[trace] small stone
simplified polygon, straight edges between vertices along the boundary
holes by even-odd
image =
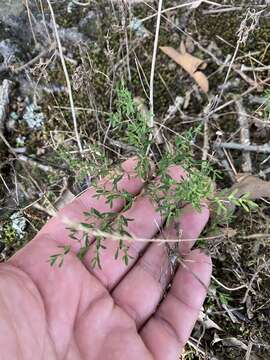
[[[99,34],[98,17],[95,11],[89,11],[86,15],[79,23],[79,24],[78,28],[80,32],[89,38],[95,40],[97,39]]]

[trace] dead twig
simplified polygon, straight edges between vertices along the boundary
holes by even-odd
[[[209,132],[208,125],[209,119],[207,116],[204,120],[204,139],[203,150],[202,159],[203,161],[207,160],[208,154],[210,148],[209,141],[208,130]]]
[[[246,303],[249,292],[253,289],[252,288],[253,283],[260,272],[270,264],[270,260],[266,261],[268,262],[265,262],[259,266],[257,270],[253,275],[251,279],[245,294],[243,300],[242,299],[241,303]]]
[[[249,146],[250,144],[250,134],[248,116],[247,118],[246,112],[241,100],[237,100],[235,103],[238,116],[238,120],[240,128],[240,140],[241,144],[245,146]],[[244,151],[242,155],[243,161],[242,165],[242,169],[244,173],[252,173],[252,163],[249,151]]]
[[[220,286],[224,289],[231,292],[233,291],[237,291],[243,289],[243,288],[247,288],[247,285],[241,285],[237,287],[233,288],[228,287],[223,284],[212,275],[211,278],[213,280]]]
[[[55,172],[55,168],[51,167],[53,166],[43,164],[29,157],[24,155],[18,154],[17,157],[17,159],[23,162],[30,164],[30,165],[38,168],[45,172],[50,172],[54,173]]]
[[[73,0],[73,3],[80,6],[85,6],[86,7],[90,5],[90,1],[83,2],[75,0]]]
[[[251,353],[253,345],[253,342],[251,341],[249,341],[248,347],[246,352],[245,359],[246,360],[250,360],[251,358]]]
[[[178,111],[181,112],[180,108],[184,101],[183,97],[177,96],[175,100],[173,105],[169,106],[167,113],[162,121],[162,123],[154,122],[155,126],[155,130],[154,139],[157,139],[157,143],[160,144],[164,142],[164,140],[161,131],[162,127],[164,127],[167,121],[173,118],[175,118],[174,117]]]
[[[226,149],[238,150],[245,151],[263,153],[267,154],[269,153],[270,155],[270,145],[268,144],[259,145],[253,144],[253,145],[234,143],[236,142],[230,142],[226,143],[222,142],[221,143],[216,145],[218,147],[220,147]]]
[[[56,46],[56,42],[53,42],[48,49],[44,49],[42,52],[32,59],[26,63],[18,67],[13,70],[16,73],[18,73],[24,70],[28,67],[34,64],[40,59],[47,55],[48,54],[53,50],[54,50]]]
[[[227,7],[219,9],[214,9],[204,10],[201,12],[205,15],[210,14],[214,14],[228,12],[235,11],[239,11],[243,10],[243,7],[232,7],[226,8]]]
[[[254,72],[262,72],[270,70],[270,66],[269,65],[257,67],[250,67],[243,65],[241,67],[241,71]]]
[[[210,148],[208,131],[209,115],[208,115],[213,107],[215,106],[215,103],[216,97],[212,97],[203,112],[205,115],[203,120],[204,124],[204,140],[202,154],[202,159],[203,161],[207,160],[208,156],[208,153]]]
[[[162,14],[179,9],[185,7],[189,7],[194,9],[198,7],[203,3],[219,7],[222,6],[222,5],[215,2],[204,0],[195,0],[191,1],[190,3],[190,1],[164,9],[161,12],[161,13],[164,18],[164,15]],[[130,3],[142,2],[153,10],[156,10],[151,6],[144,0],[126,0]],[[157,16],[157,13],[153,13],[155,14],[150,15],[145,18],[142,19],[141,22],[144,22],[153,18]],[[113,0],[116,1],[120,1],[118,0]]]
[[[10,95],[13,85],[14,84],[10,81],[6,79],[5,80],[4,79],[0,88],[0,132],[2,132],[4,127],[4,122],[6,118],[9,104],[10,100]]]
[[[233,167],[231,165],[230,167],[230,162],[227,160],[225,155],[226,155],[220,145],[221,143],[220,137],[218,136],[215,142],[213,147],[218,156],[220,160],[220,162],[225,171],[226,171],[232,182],[233,183],[237,182],[236,181],[236,172],[235,172]]]
[[[45,14],[44,10],[44,6],[42,0],[39,0],[39,4],[42,16],[42,21],[44,25],[44,26],[47,36],[49,43],[53,42],[52,41],[49,30],[48,31],[48,26],[47,26]]]
[[[179,233],[179,238],[170,239],[154,238],[141,238],[131,235],[133,234],[127,235],[123,235],[116,232],[113,233],[102,231],[97,228],[95,230],[89,229],[89,227],[82,223],[79,223],[65,216],[61,216],[61,220],[68,228],[82,233],[86,232],[90,234],[94,237],[99,236],[109,239],[111,241],[119,241],[119,238],[128,243],[137,242],[155,243],[166,244],[171,243],[171,244],[175,243],[188,242],[194,242],[194,239],[190,238],[184,238],[186,239],[181,238],[181,233]],[[220,238],[224,238],[224,233],[216,236],[199,238],[196,240],[202,240],[200,239],[209,240],[215,240]]]
[[[33,15],[30,9],[28,0],[25,0],[24,3],[25,6],[27,10],[27,14],[31,30],[34,41],[37,46],[37,41],[33,27],[32,18]]]

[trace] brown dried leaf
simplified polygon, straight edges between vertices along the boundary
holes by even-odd
[[[207,93],[209,89],[209,83],[207,77],[200,71],[197,69],[205,68],[206,63],[202,60],[186,52],[185,44],[181,41],[180,48],[180,52],[171,47],[160,47],[161,51],[163,52],[178,64],[196,81],[203,91]]]
[[[267,121],[257,118],[253,118],[255,119],[252,119],[252,122],[257,128],[262,129],[266,129],[264,128],[269,129],[270,127],[270,122],[269,120]]]
[[[209,83],[207,77],[200,71],[196,71],[193,75],[193,77],[197,83],[198,83],[202,90],[206,93],[209,91]]]
[[[236,198],[239,198],[248,193],[248,199],[254,200],[262,198],[270,198],[270,182],[262,180],[256,176],[248,175],[241,174],[241,177],[238,177],[238,182],[220,196],[220,200],[227,200],[229,195],[233,193]],[[227,217],[222,218],[222,216],[217,214],[217,206],[213,205],[211,207],[210,205],[211,215],[212,218],[217,218],[219,224],[227,224]],[[224,204],[230,213],[234,213],[236,206],[234,203],[226,201]]]
[[[243,178],[242,180],[231,187],[230,192],[237,190],[236,196],[239,197],[247,193],[249,194],[249,198],[255,200],[255,199],[259,199],[263,197],[270,198],[270,182],[265,181],[260,179],[260,178],[253,176],[250,175]]]

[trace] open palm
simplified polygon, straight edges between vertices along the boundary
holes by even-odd
[[[76,256],[79,244],[69,238],[63,217],[81,221],[84,217],[83,213],[93,207],[101,212],[110,210],[105,198],[94,198],[95,191],[91,188],[66,207],[47,223],[32,241],[5,264],[0,264],[0,309],[1,315],[0,338],[0,359],[24,360],[39,359],[103,360],[140,359],[175,360],[188,338],[197,318],[199,310],[204,300],[211,272],[211,259],[199,250],[189,251],[208,219],[208,211],[204,206],[199,214],[187,205],[178,220],[160,233],[159,238],[176,238],[179,226],[183,237],[192,240],[181,244],[179,249],[183,260],[174,277],[171,287],[164,298],[164,293],[171,279],[170,263],[165,246],[159,243],[133,242],[129,250],[133,257],[127,267],[121,260],[114,260],[114,254],[117,246],[116,242],[108,240],[101,258],[102,269],[92,269],[89,264],[93,254],[94,246],[89,251],[82,263]],[[137,197],[125,216],[134,220],[129,223],[129,231],[137,237],[149,239],[156,237],[161,228],[164,220],[156,210],[155,205],[147,195],[142,193]],[[118,185],[119,190],[125,190],[135,195],[140,193],[144,183],[134,175],[136,159],[130,159],[122,165],[125,174]],[[72,253],[68,254],[62,267],[51,267],[47,261],[59,245],[65,245],[69,243],[72,247]],[[171,176],[180,181],[184,172],[178,167],[174,166],[169,169]],[[113,204],[112,211],[120,211],[124,204],[121,199],[116,199]],[[104,180],[100,183],[107,188],[111,187],[109,180]]]

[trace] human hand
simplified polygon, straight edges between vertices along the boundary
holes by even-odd
[[[127,266],[120,260],[114,260],[114,254],[117,246],[116,242],[108,240],[101,257],[102,270],[89,265],[94,249],[93,245],[82,262],[77,258],[78,244],[70,239],[63,217],[78,221],[84,221],[83,213],[93,207],[102,212],[111,210],[105,198],[96,199],[94,189],[90,188],[62,210],[43,227],[33,240],[6,263],[0,265],[0,308],[1,314],[0,337],[1,359],[8,360],[53,359],[82,360],[119,360],[124,359],[135,360],[175,360],[188,339],[204,300],[211,273],[211,259],[199,250],[189,251],[208,220],[208,210],[204,206],[199,214],[189,206],[185,207],[179,219],[161,232],[158,238],[171,239],[177,237],[177,227],[182,230],[182,238],[191,240],[180,244],[179,250],[182,257],[182,263],[176,272],[170,289],[163,300],[163,295],[171,278],[170,264],[165,244],[140,242],[131,243],[130,252],[133,257]],[[129,232],[138,238],[155,238],[163,224],[163,219],[148,196],[142,193],[135,200],[131,208],[127,211],[126,216],[133,219],[129,224]],[[126,174],[118,184],[119,190],[125,190],[135,195],[143,189],[143,183],[134,173],[136,159],[128,159],[122,166]],[[51,267],[47,260],[55,252],[57,246],[69,244],[73,247],[62,267]],[[169,170],[171,176],[180,181],[184,173],[178,166],[172,166]],[[124,205],[121,199],[116,199],[113,204],[112,211],[120,212]],[[104,180],[100,183],[107,188],[111,185],[108,180]]]

